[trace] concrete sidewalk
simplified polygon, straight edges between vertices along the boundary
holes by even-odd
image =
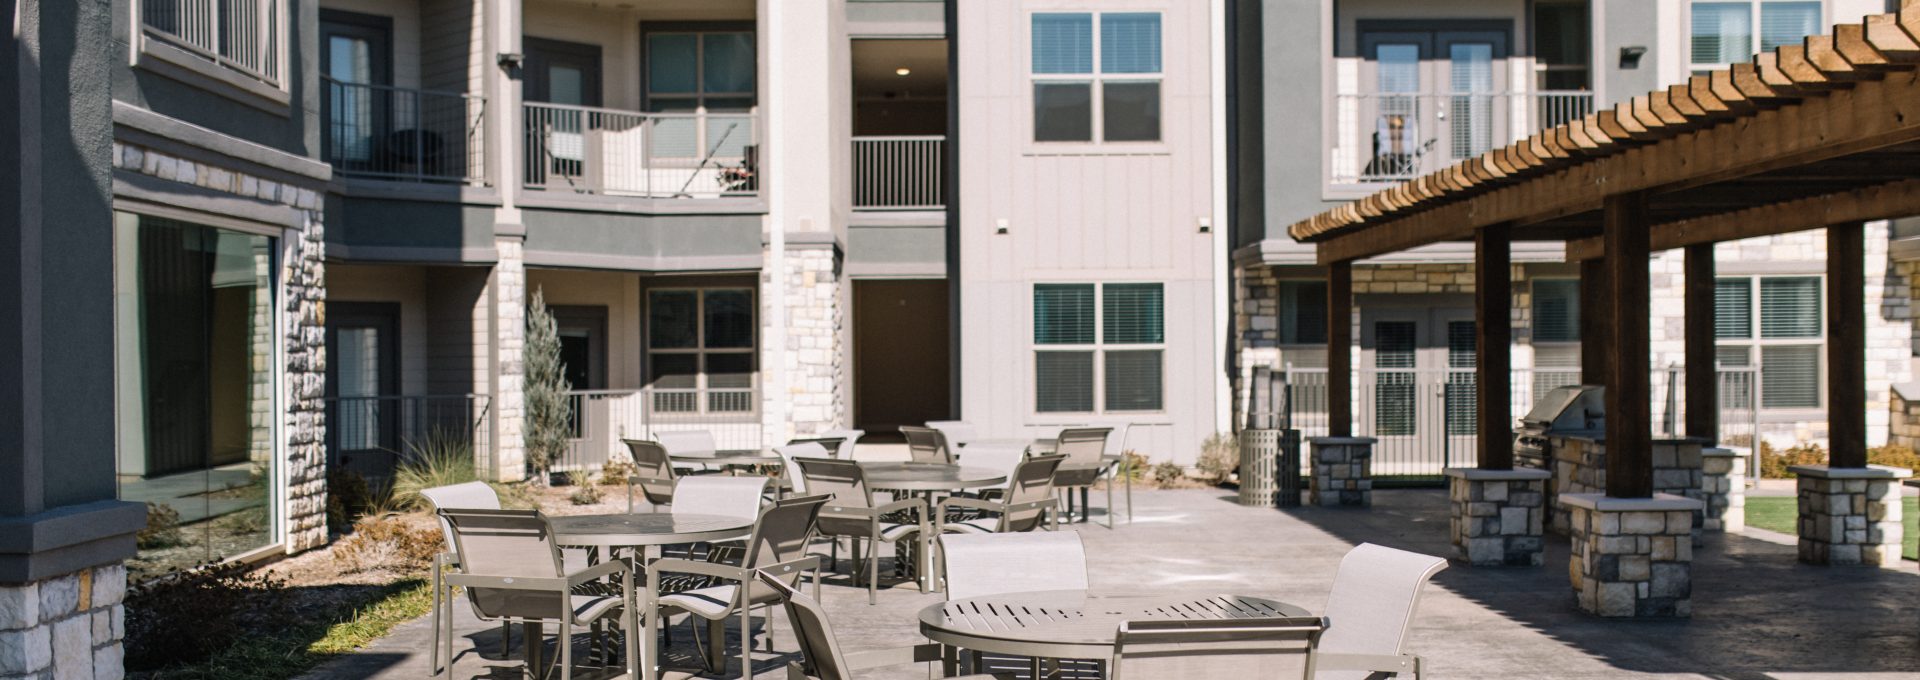
[[[1713,537],[1695,555],[1693,619],[1674,621],[1601,620],[1576,610],[1567,580],[1568,543],[1550,539],[1546,566],[1538,568],[1469,568],[1456,563],[1430,585],[1411,633],[1410,650],[1426,657],[1428,678],[1873,678],[1920,678],[1920,568],[1908,561],[1898,570],[1799,566],[1792,546],[1738,535]],[[1371,542],[1432,554],[1447,555],[1447,505],[1444,491],[1377,490],[1372,510],[1242,508],[1227,490],[1136,491],[1136,520],[1113,531],[1085,524],[1074,527],[1085,537],[1094,588],[1115,593],[1205,592],[1262,595],[1321,611],[1338,561],[1354,543]],[[940,599],[902,583],[881,592],[879,606],[867,606],[865,594],[838,575],[830,578],[823,597],[847,652],[918,644],[916,611]],[[383,641],[313,672],[312,678],[428,678],[428,624],[423,620],[405,624]],[[518,658],[497,658],[498,630],[470,619],[463,603],[456,648],[463,652],[456,677],[520,677]],[[772,654],[762,646],[754,664],[761,677],[782,677],[777,668],[793,658],[790,627],[780,613]],[[928,670],[908,665],[862,675],[863,680],[925,679]],[[693,668],[685,626],[677,630],[668,663]],[[582,674],[575,677],[610,677],[614,673]]]

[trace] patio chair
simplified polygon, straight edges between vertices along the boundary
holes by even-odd
[[[952,496],[942,500],[937,506],[937,534],[956,533],[998,533],[1031,531],[1047,526],[1052,515],[1059,507],[1053,495],[1053,487],[1058,468],[1066,457],[1059,455],[1028,457],[1013,470],[1006,493],[996,500]],[[947,523],[946,517],[957,508],[967,508],[985,511],[992,516]]]
[[[818,435],[823,438],[837,438],[841,440],[839,446],[829,448],[829,457],[849,460],[853,459],[856,446],[858,442],[865,434],[864,430],[848,428],[835,428]]]
[[[783,459],[782,471],[783,479],[793,494],[807,494],[805,478],[795,460],[799,458],[831,458],[830,449],[819,443],[811,441],[774,448],[775,453]]]
[[[655,508],[672,505],[677,475],[674,470],[667,450],[660,442],[628,439],[622,442],[628,447],[636,472],[627,478],[627,512],[633,512],[635,485],[639,486],[649,504]]]
[[[1068,428],[1059,434],[1055,454],[1067,457],[1054,479],[1055,488],[1065,493],[1070,510],[1072,505],[1072,494],[1076,489],[1080,491],[1079,521],[1086,522],[1090,517],[1088,498],[1091,485],[1107,473],[1110,467],[1103,458],[1111,430],[1107,427]],[[1108,527],[1113,529],[1112,504],[1112,484],[1107,484],[1107,505]],[[1069,511],[1069,522],[1073,519]]]
[[[1061,590],[1086,590],[1089,586],[1085,551],[1079,534],[1074,532],[1029,532],[1000,534],[952,534],[939,536],[940,574],[944,579],[946,597],[948,601],[1009,593]]]
[[[1404,652],[1407,634],[1425,584],[1448,564],[1446,559],[1364,543],[1348,552],[1339,565],[1325,611],[1327,627],[1316,648],[1317,680],[1359,680],[1398,675],[1420,678],[1421,658]]]
[[[670,509],[675,515],[714,515],[751,518],[759,516],[763,495],[768,483],[768,477],[754,476],[695,476],[679,478],[674,491],[676,502]]]
[[[907,498],[877,505],[860,464],[851,461],[817,458],[796,458],[808,490],[816,494],[831,494],[832,500],[819,514],[819,535],[835,540],[830,555],[832,566],[837,566],[838,539],[844,536],[853,540],[851,553],[855,562],[854,579],[863,566],[869,571],[869,605],[877,603],[878,573],[878,543],[917,540],[921,549],[917,554],[925,561],[926,538],[929,527],[927,501],[922,498]],[[916,519],[913,523],[884,522],[881,517],[898,511]],[[860,558],[862,541],[866,542],[865,559]]]
[[[1010,484],[1019,465],[1028,458],[1028,448],[980,444],[965,449],[965,466],[990,469],[1005,475],[1007,480],[995,485],[978,487],[970,493],[960,494],[984,498],[992,498],[1002,496]]]
[[[948,440],[942,432],[935,429],[911,426],[900,426],[899,430],[906,438],[912,462],[926,463],[953,464],[954,458]]]
[[[631,566],[623,560],[611,560],[576,571],[565,570],[560,548],[552,540],[548,521],[538,510],[439,509],[438,516],[453,528],[453,546],[461,569],[444,577],[445,586],[466,588],[478,614],[484,619],[531,624],[526,642],[528,670],[542,676],[537,626],[557,622],[561,680],[570,680],[573,666],[573,632],[576,627],[590,627],[596,647],[605,652],[601,626],[609,621],[626,632],[627,672],[632,677],[638,669],[638,609]],[[611,595],[585,595],[574,592],[582,585],[618,577],[618,593]],[[434,622],[445,626],[447,667],[450,676],[454,665],[452,616]]]
[[[796,438],[788,440],[785,446],[790,447],[806,444],[818,445],[822,450],[818,455],[808,454],[809,457],[841,458],[839,451],[844,444],[844,438],[822,435],[814,437]]]
[[[702,647],[702,662],[709,673],[724,670],[724,621],[736,614],[740,615],[742,677],[752,677],[751,657],[753,634],[751,626],[751,608],[779,602],[780,594],[755,577],[756,573],[771,574],[775,581],[792,587],[806,570],[814,571],[816,592],[819,586],[819,558],[805,554],[815,534],[817,517],[828,500],[826,495],[786,498],[761,512],[741,558],[734,564],[678,559],[659,559],[647,568],[649,593],[654,594],[662,619],[680,611],[707,621],[707,642]],[[700,575],[716,580],[714,586],[659,596],[663,575],[671,573]],[[772,640],[772,617],[768,615],[768,640]],[[649,639],[653,631],[656,619],[649,619]],[[694,626],[695,640],[699,642],[699,626]]]
[[[433,627],[429,666],[437,671],[439,664],[441,616],[451,617],[453,613],[444,611],[442,578],[447,568],[459,566],[454,550],[454,531],[451,523],[443,517],[436,517],[441,528],[446,551],[434,556],[432,568],[432,619]],[[496,491],[484,482],[475,481],[460,484],[429,488],[420,492],[436,510],[462,509],[498,510],[502,508]],[[511,636],[511,623],[502,622],[501,644],[503,656],[507,654]],[[474,612],[478,617],[481,611],[474,604]]]
[[[925,424],[926,428],[937,430],[945,437],[948,443],[955,447],[964,447],[979,439],[978,428],[968,421],[930,421]]]
[[[1317,677],[1315,642],[1322,638],[1323,622],[1316,617],[1287,617],[1213,620],[1144,620],[1121,623],[1116,633],[1114,654],[1107,678],[1111,680],[1125,680],[1177,678],[1250,678],[1275,679],[1288,677],[1311,680]]]
[[[778,576],[762,573],[758,578],[782,598],[800,649],[801,660],[787,664],[786,680],[856,680],[852,672],[902,664],[941,661],[941,646],[936,644],[924,644],[845,655],[841,651],[831,624],[822,606],[813,598],[808,597],[783,582]],[[1013,680],[1013,675],[971,675],[951,680]]]
[[[1108,457],[1121,461],[1111,466],[1107,477],[1109,484],[1109,512],[1111,512],[1111,487],[1126,463],[1125,456],[1127,452],[1126,442],[1132,424],[1128,422],[1118,422],[1110,425],[1111,432],[1107,436],[1104,454]],[[1130,523],[1133,518],[1133,507],[1131,489],[1131,483],[1126,483],[1125,488],[1126,515]]]
[[[688,430],[684,431],[672,431],[656,432],[654,440],[658,442],[670,456],[697,457],[715,457],[718,451],[717,445],[711,432],[703,430]],[[688,471],[714,471],[710,464],[682,460],[678,463]]]

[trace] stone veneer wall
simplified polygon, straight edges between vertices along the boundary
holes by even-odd
[[[285,320],[282,419],[285,459],[282,472],[288,495],[285,529],[288,551],[300,551],[326,543],[325,432],[325,287],[323,198],[318,191],[155,151],[148,148],[116,141],[113,145],[113,159],[116,170],[139,173],[197,188],[289,206],[302,214],[304,223],[291,243],[282,244],[286,256],[280,264],[278,292]]]
[[[1920,449],[1920,385],[1907,383],[1894,385],[1889,398],[1890,422],[1888,444]]]
[[[1700,502],[1657,493],[1653,499],[1617,499],[1591,494],[1569,494],[1572,536],[1569,575],[1577,604],[1585,611],[1605,617],[1689,617],[1691,613],[1691,564],[1693,545],[1689,538]]]
[[[1256,264],[1234,268],[1235,366],[1233,377],[1233,428],[1238,429],[1245,426],[1252,403],[1251,398],[1253,370],[1260,367],[1284,368],[1279,342],[1278,315],[1279,282],[1272,267]]]
[[[1571,509],[1562,497],[1569,494],[1604,494],[1606,490],[1606,449],[1604,443],[1585,437],[1551,436],[1549,440],[1553,458],[1553,482],[1549,485],[1552,516],[1549,525],[1555,533],[1567,534],[1579,521],[1571,516]],[[1696,441],[1655,439],[1653,443],[1653,487],[1655,492],[1702,502],[1703,507],[1708,495],[1704,488],[1702,445]],[[1704,525],[1704,511],[1696,519],[1696,531],[1691,535],[1695,542],[1701,539],[1697,528]]]
[[[123,601],[126,590],[126,568],[118,564],[88,569],[25,585],[0,586],[0,678],[119,680],[123,675],[125,616]]]
[[[1485,470],[1474,468],[1451,468],[1445,471],[1448,478],[1450,503],[1450,532],[1453,557],[1477,566],[1541,566],[1544,562],[1545,484],[1550,474],[1542,470]]]
[[[524,238],[504,236],[494,239],[498,258],[493,270],[491,285],[495,310],[494,347],[497,365],[497,382],[491,400],[498,436],[492,440],[494,476],[499,481],[519,480],[526,476],[524,429],[524,357],[528,298],[523,254]],[[481,360],[482,374],[486,362]]]
[[[770,444],[780,444],[794,437],[818,434],[841,426],[841,416],[846,410],[847,369],[843,344],[845,336],[844,279],[841,259],[835,249],[824,244],[818,247],[790,247],[785,257],[785,297],[778,302],[786,306],[784,366],[763,366],[763,371],[784,370],[787,394],[762,396],[764,400],[787,398],[787,418],[781,422],[764,422],[763,438]],[[769,271],[762,274],[763,292],[772,289],[764,283],[776,273]],[[763,310],[763,324],[774,317]]]
[[[1371,507],[1371,461],[1374,439],[1363,437],[1317,437],[1310,439],[1311,475],[1309,482],[1309,503],[1323,507],[1345,506]]]
[[[1901,480],[1911,477],[1911,470],[1881,466],[1862,468],[1833,468],[1823,464],[1790,467],[1796,475],[1797,498],[1798,555],[1801,562],[1818,565],[1860,565],[1900,568],[1904,527],[1902,521]]]

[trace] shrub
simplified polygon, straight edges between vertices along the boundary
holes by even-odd
[[[1171,486],[1177,484],[1185,478],[1185,471],[1177,464],[1168,460],[1152,467],[1153,481],[1162,486]]]
[[[1803,443],[1779,452],[1763,441],[1760,448],[1761,464],[1761,477],[1766,478],[1793,478],[1797,476],[1788,469],[1792,466],[1826,464],[1830,458],[1828,452],[1817,444]],[[1909,447],[1897,445],[1888,445],[1867,449],[1868,464],[1885,465],[1910,469],[1920,469],[1920,453]]]
[[[601,502],[603,497],[602,490],[594,484],[590,473],[583,471],[571,471],[567,476],[569,484],[574,488],[568,499],[575,505],[593,505]]]
[[[525,419],[524,441],[527,461],[538,483],[546,483],[551,465],[565,452],[571,428],[571,400],[567,393],[572,389],[566,379],[556,321],[544,302],[542,291],[535,290],[527,315],[527,334],[523,354],[525,377],[524,389]]]
[[[1884,465],[1912,470],[1920,470],[1920,453],[1909,447],[1897,445],[1888,445],[1868,450],[1868,460],[1870,464]]]
[[[335,561],[348,573],[382,570],[409,573],[425,570],[429,567],[434,556],[445,549],[441,529],[434,522],[409,522],[405,516],[386,514],[364,518],[355,524],[352,533],[334,544],[332,555]]]
[[[354,521],[365,514],[374,504],[375,500],[365,479],[355,472],[341,468],[329,471],[327,477],[327,520],[329,529],[335,533],[343,533],[351,529]]]
[[[184,546],[186,542],[179,527],[180,513],[169,505],[147,502],[147,525],[136,534],[137,547],[142,550],[163,549]]]
[[[431,505],[421,492],[427,489],[470,482],[478,480],[471,440],[463,433],[453,429],[434,428],[423,440],[407,442],[408,454],[396,470],[389,498],[392,508],[398,510],[426,510]]]
[[[514,483],[488,482],[496,493],[503,509],[520,510],[539,509],[539,499],[525,483]]]
[[[604,464],[598,482],[604,486],[624,486],[627,479],[637,474],[638,470],[637,466],[629,461],[621,461],[611,460]]]
[[[1202,443],[1198,466],[1200,472],[1207,481],[1216,484],[1226,481],[1238,468],[1239,456],[1237,437],[1234,433],[1222,432],[1210,436]]]
[[[1148,470],[1153,466],[1147,457],[1132,450],[1128,450],[1123,452],[1115,477],[1121,480],[1127,479],[1138,480],[1144,479]]]
[[[142,583],[130,589],[125,602],[125,667],[131,671],[147,671],[200,662],[228,648],[254,630],[276,630],[301,623],[286,604],[289,594],[284,583],[269,576],[249,574],[245,565],[232,563],[211,565]]]

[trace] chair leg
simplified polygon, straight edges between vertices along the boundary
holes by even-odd
[[[437,676],[441,671],[439,661],[440,651],[442,583],[442,568],[437,558],[433,567],[432,584],[432,639],[430,655],[430,669],[432,675]]]
[[[1125,497],[1127,508],[1127,518],[1130,524],[1133,520],[1132,474],[1127,476],[1126,483],[1126,488]]]
[[[560,622],[558,639],[561,680],[571,680],[571,673],[573,669],[572,653],[573,649],[571,613],[569,610],[563,617]]]
[[[867,567],[869,574],[869,606],[877,604],[878,561],[877,548],[880,542],[877,538],[867,541]]]
[[[751,680],[754,676],[751,657],[753,633],[751,627],[751,603],[745,603],[740,609],[741,641],[741,662],[742,666],[741,677],[745,680]]]
[[[1108,528],[1111,530],[1115,528],[1115,519],[1113,489],[1115,480],[1109,479],[1106,485],[1106,515]]]
[[[510,621],[502,621],[501,626],[501,641],[500,654],[503,659],[511,657],[511,636],[512,626]],[[448,630],[452,629],[451,623]]]

